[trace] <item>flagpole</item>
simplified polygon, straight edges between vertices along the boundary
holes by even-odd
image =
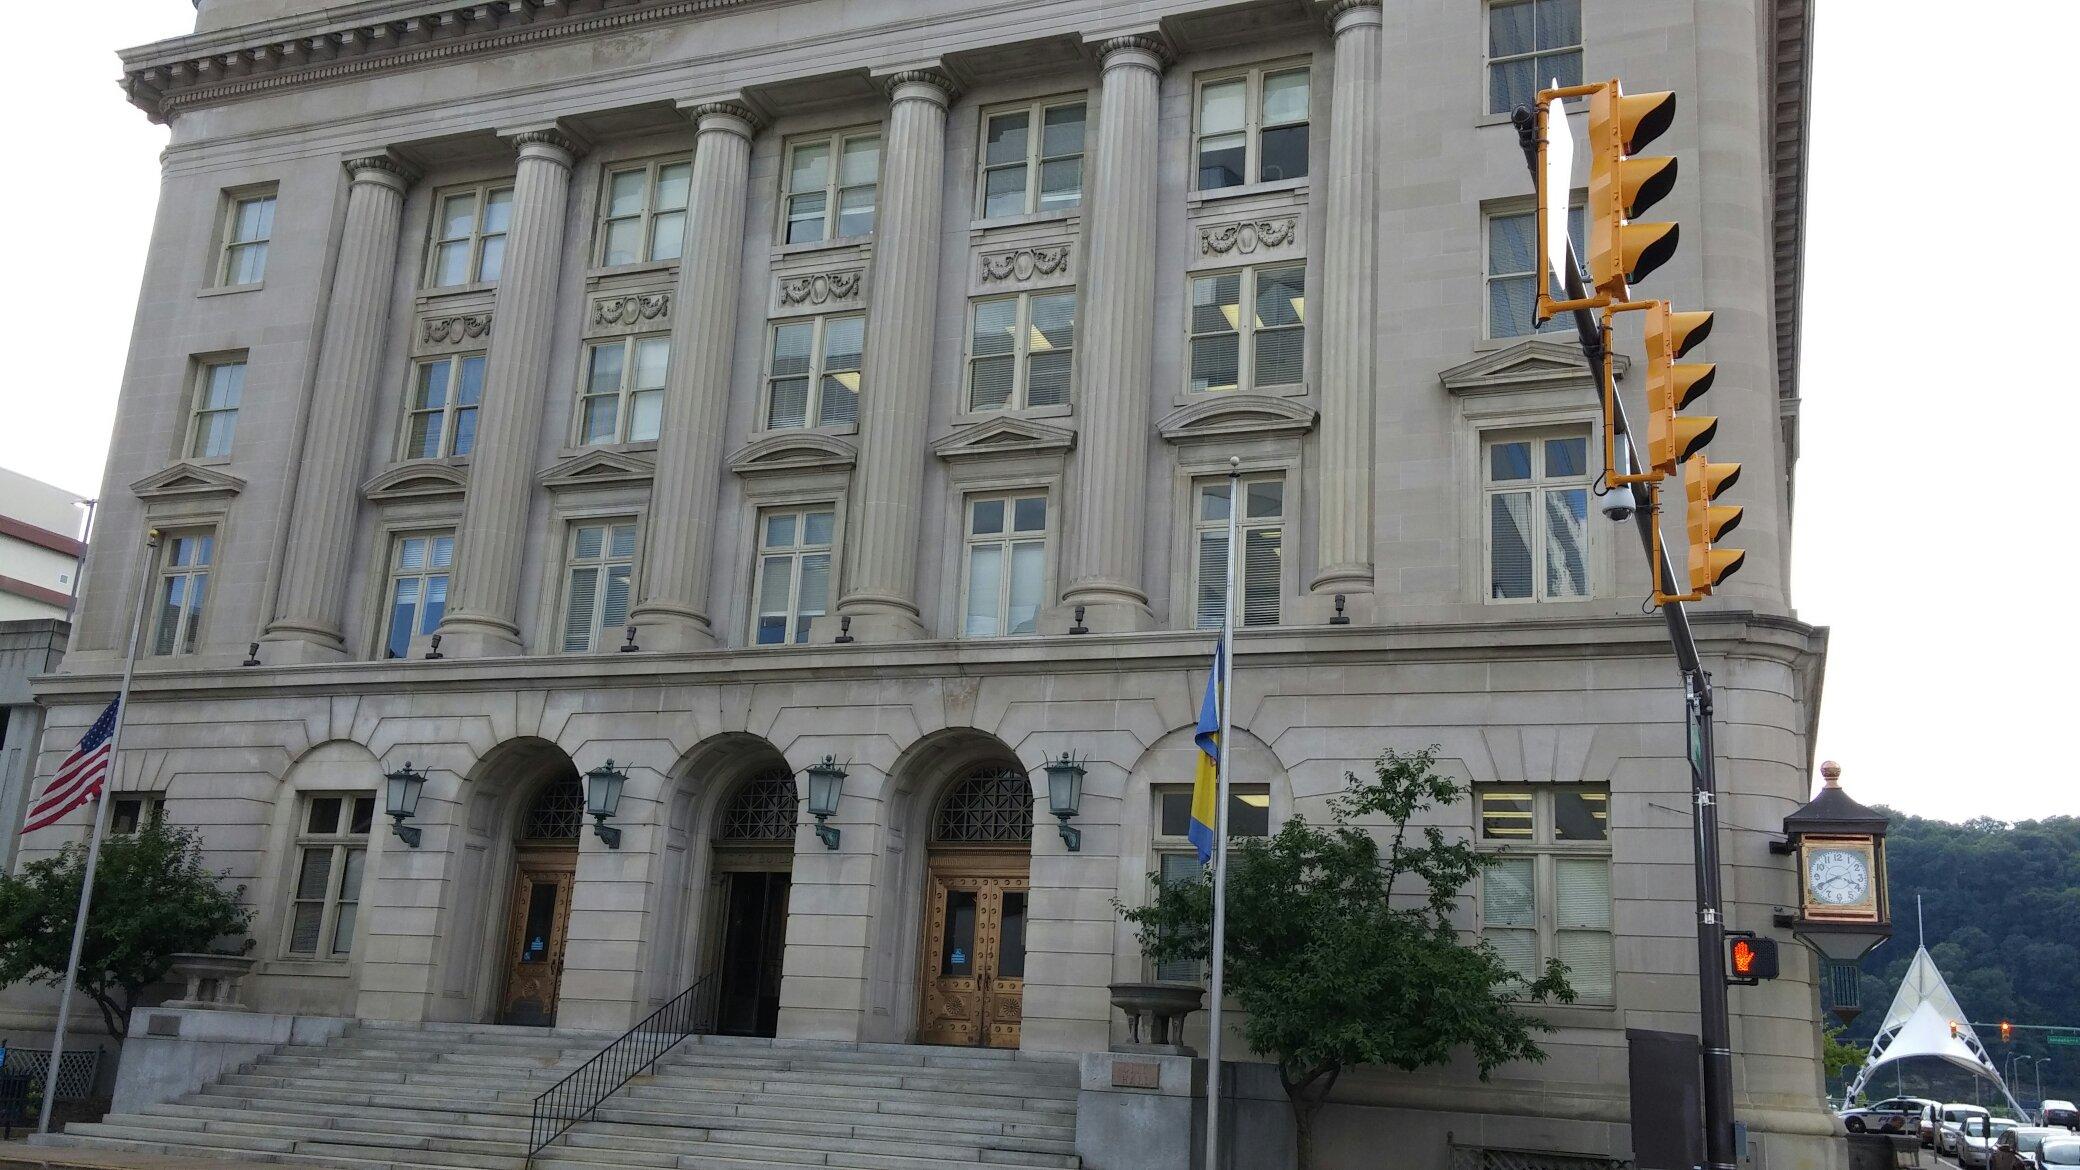
[[[40,1110],[37,1133],[48,1133],[53,1105],[57,1094],[69,1013],[86,935],[98,857],[112,802],[109,798],[117,769],[120,736],[127,717],[128,696],[134,676],[140,633],[150,591],[150,576],[156,562],[159,532],[152,528],[147,534],[139,581],[139,588],[114,721],[110,732],[108,766],[100,781],[82,888],[66,974],[61,987],[61,997]]]
[[[1204,1170],[1219,1170],[1220,1120],[1226,907],[1225,882],[1228,851],[1228,814],[1231,759],[1235,752],[1230,737],[1233,668],[1236,653],[1234,620],[1240,558],[1238,546],[1239,517],[1243,504],[1239,456],[1230,456],[1226,583],[1218,697],[1219,717],[1215,824],[1213,914],[1211,939],[1210,1028],[1207,1078],[1206,1153]]]

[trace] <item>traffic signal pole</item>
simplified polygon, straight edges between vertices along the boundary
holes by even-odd
[[[1736,1170],[1728,993],[1724,967],[1724,918],[1721,908],[1721,876],[1713,727],[1713,695],[1709,674],[1703,668],[1684,602],[1671,600],[1660,607],[1684,684],[1688,751],[1692,778],[1697,946],[1706,1166],[1716,1170]],[[1683,591],[1654,529],[1659,520],[1647,485],[1635,483],[1614,489],[1629,492],[1639,533],[1662,594],[1678,594]],[[1604,338],[1592,309],[1578,308],[1571,311],[1588,368],[1600,377],[1604,366]],[[1537,119],[1530,107],[1518,106],[1511,117],[1538,191],[1540,162]],[[1640,467],[1622,401],[1612,395],[1610,402],[1624,472]],[[1563,277],[1569,301],[1589,299],[1580,264],[1571,243]]]

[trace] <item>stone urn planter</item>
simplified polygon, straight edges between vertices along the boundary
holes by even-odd
[[[235,1011],[250,1010],[242,1001],[242,983],[257,961],[250,956],[213,953],[180,953],[173,956],[172,978],[185,984],[185,995],[160,1006]]]
[[[1167,1052],[1179,1055],[1195,1055],[1183,1042],[1183,1021],[1188,1014],[1202,1009],[1206,991],[1195,983],[1163,982],[1139,982],[1110,984],[1111,1003],[1126,1014],[1130,1028],[1130,1050]],[[1147,1039],[1143,1040],[1142,1024],[1145,1017],[1149,1025]]]

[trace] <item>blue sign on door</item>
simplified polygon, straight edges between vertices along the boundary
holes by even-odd
[[[964,966],[967,962],[967,958],[965,950],[957,947],[953,952],[951,956],[951,963],[955,966]]]

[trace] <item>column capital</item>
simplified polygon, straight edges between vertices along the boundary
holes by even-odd
[[[699,99],[679,104],[682,113],[695,123],[698,134],[716,131],[735,134],[748,140],[764,127],[767,121],[757,109],[747,102],[736,97]]]
[[[561,121],[547,124],[501,131],[500,136],[524,157],[530,153],[549,158],[568,168],[589,150],[590,142]]]
[[[1324,21],[1333,32],[1341,32],[1351,28],[1366,26],[1378,26],[1383,21],[1382,0],[1315,0],[1316,7],[1322,14]]]
[[[961,92],[962,86],[958,79],[937,62],[874,72],[874,79],[888,92],[892,101],[925,100],[945,107]]]
[[[343,164],[354,182],[375,182],[402,190],[416,183],[423,175],[419,168],[392,152],[385,150],[373,154],[346,159]]]
[[[1170,41],[1157,30],[1152,29],[1128,33],[1088,37],[1085,42],[1098,59],[1103,70],[1121,67],[1144,67],[1160,73],[1176,60],[1176,54]]]

